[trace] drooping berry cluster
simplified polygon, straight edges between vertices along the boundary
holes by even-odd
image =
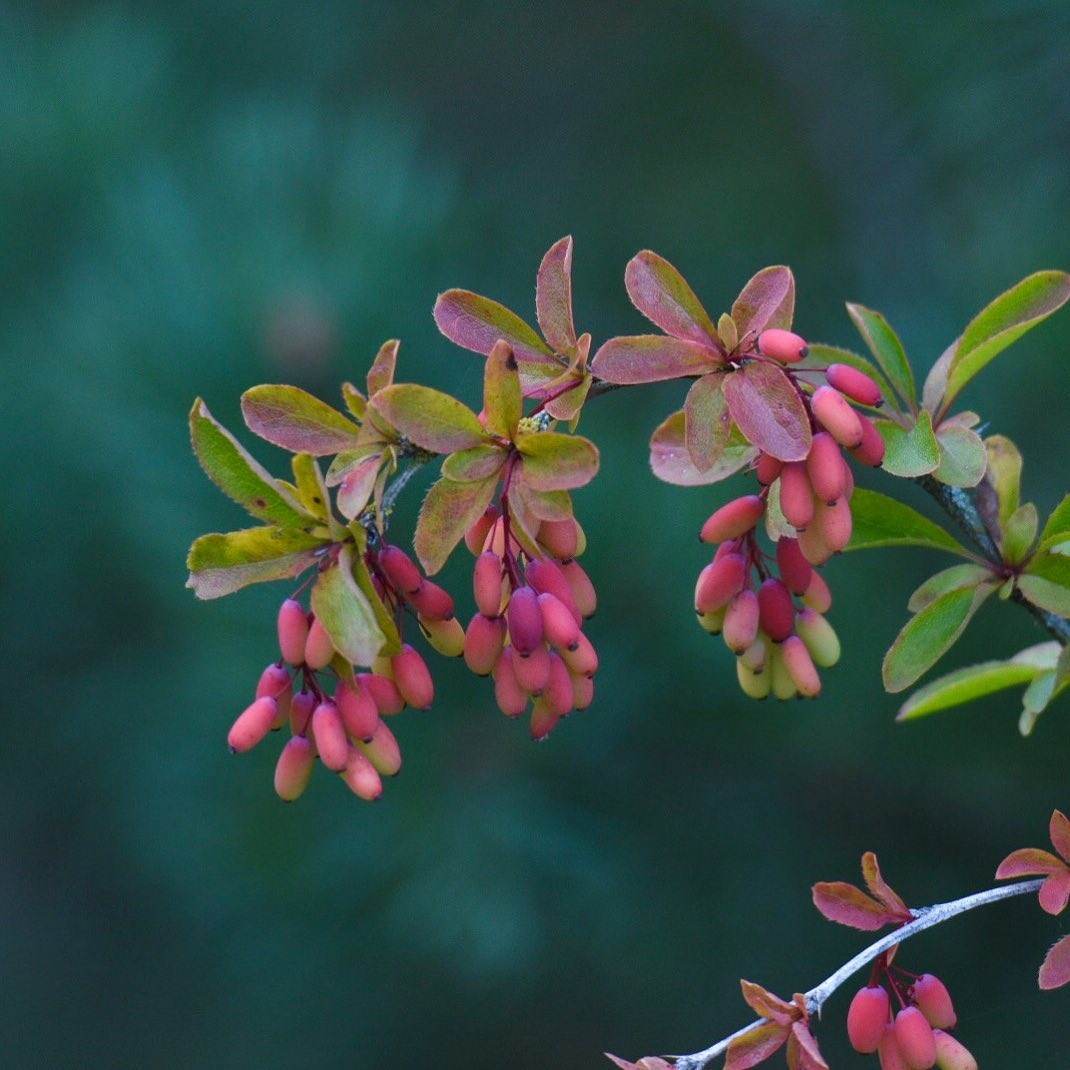
[[[933,974],[912,975],[891,964],[887,955],[877,959],[869,984],[858,991],[851,1002],[847,1017],[847,1030],[850,1043],[860,1053],[878,1053],[881,1070],[977,1070],[977,1062],[969,1051],[949,1033],[957,1025],[957,1017],[947,987]],[[900,1009],[893,1014],[893,996]]]
[[[542,740],[570,711],[588,708],[593,698],[598,657],[581,624],[595,612],[597,598],[592,582],[575,558],[585,550],[585,535],[575,518],[540,522],[534,546],[525,546],[516,540],[505,497],[501,508],[491,505],[466,534],[466,544],[476,558],[473,574],[473,587],[477,611],[466,629],[463,654],[468,667],[479,676],[493,675],[496,702],[506,717],[519,718],[531,704],[530,729],[533,739]]]

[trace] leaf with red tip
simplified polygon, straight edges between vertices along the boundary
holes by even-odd
[[[766,1060],[782,1047],[787,1040],[790,1030],[790,1026],[768,1021],[732,1041],[727,1050],[724,1070],[748,1070]]]
[[[820,1051],[818,1044],[811,1031],[808,1023],[804,1021],[796,1021],[792,1028],[791,1040],[798,1047],[794,1053],[798,1070],[829,1070],[828,1065]]]
[[[318,551],[328,544],[327,540],[307,534],[300,529],[264,526],[223,534],[214,533],[201,536],[191,546],[187,561],[190,574],[187,584],[201,600],[225,596],[251,584],[296,576],[316,562]]]
[[[1069,865],[1070,863],[1070,819],[1060,811],[1056,809],[1052,814],[1049,824],[1049,833],[1051,841],[1056,850]]]
[[[484,373],[484,417],[488,431],[503,438],[512,439],[523,413],[523,402],[517,361],[508,343],[499,340],[488,355]]]
[[[689,456],[697,469],[703,472],[708,471],[719,459],[728,443],[732,422],[721,386],[722,375],[714,373],[702,377],[695,381],[688,393],[684,408],[685,418],[685,439]]]
[[[708,314],[679,271],[669,262],[652,251],[645,250],[633,257],[626,266],[625,283],[628,294],[636,308],[651,321],[671,336],[695,342],[707,348],[719,345],[719,339]]]
[[[1041,990],[1052,990],[1070,982],[1070,936],[1066,936],[1051,947],[1039,971],[1038,982]]]
[[[599,453],[594,444],[585,438],[554,432],[535,432],[519,434],[516,444],[522,456],[520,473],[524,481],[533,489],[542,491],[569,490],[584,486],[598,473]]]
[[[1037,848],[1023,848],[1013,852],[1000,863],[995,875],[1000,880],[1032,876],[1046,876],[1067,871],[1067,865],[1050,852]]]
[[[783,1024],[789,1023],[799,1016],[794,1004],[784,1000],[757,984],[744,979],[740,981],[743,999],[752,1010],[761,1017]]]
[[[909,919],[912,915],[905,903],[884,879],[881,873],[876,855],[872,852],[867,852],[862,856],[861,867],[865,883],[871,894],[890,911],[901,914],[904,918]]]
[[[321,572],[313,588],[310,599],[313,611],[322,624],[337,651],[352,664],[370,665],[386,644],[387,638],[379,625],[376,614],[368,598],[355,580],[353,574],[354,564],[349,547],[343,547],[336,564]],[[361,559],[356,566],[363,569],[364,565]]]
[[[369,396],[373,396],[379,391],[393,384],[398,352],[400,344],[399,340],[388,340],[380,348],[367,374],[366,383]]]
[[[812,440],[809,418],[797,391],[783,371],[771,363],[752,361],[737,371],[727,374],[723,381],[723,388],[731,416],[747,440],[760,449],[783,461],[801,461],[808,455]]]
[[[1042,884],[1039,893],[1039,903],[1043,910],[1052,915],[1058,915],[1064,911],[1070,898],[1070,871],[1065,871],[1051,876]]]
[[[779,264],[761,269],[748,281],[732,306],[731,315],[736,325],[740,338],[751,332],[755,337],[767,328],[790,329],[793,320],[795,299],[795,282],[790,268]]]
[[[621,336],[608,340],[598,351],[593,359],[592,366],[595,374],[608,382],[621,385],[640,384],[706,374],[720,367],[723,363],[718,353],[711,348],[694,342],[662,335]]]
[[[433,575],[440,570],[463,535],[481,516],[493,498],[499,476],[495,474],[481,481],[461,483],[443,478],[431,486],[421,508],[414,537],[414,547],[426,574]]]
[[[436,453],[450,453],[478,445],[487,439],[486,431],[473,411],[449,394],[417,384],[395,384],[378,392],[368,404],[418,447]]]
[[[752,462],[758,453],[757,448],[743,440],[737,429],[732,430],[727,445],[711,468],[701,473],[693,463],[686,445],[686,417],[682,409],[668,417],[654,432],[650,441],[650,464],[655,476],[668,483],[683,486],[707,485],[726,479]]]
[[[364,509],[372,497],[383,460],[382,453],[375,453],[348,471],[338,485],[336,496],[336,502],[339,512],[348,519],[356,518]]]
[[[846,882],[821,882],[814,885],[812,891],[814,904],[827,920],[864,931],[876,931],[887,925],[904,920],[856,887]]]
[[[265,384],[251,388],[242,395],[241,406],[247,426],[262,438],[293,452],[302,452],[317,456],[329,455],[358,446],[359,427],[332,407],[305,391],[293,386]]]
[[[573,319],[571,274],[572,268],[573,242],[570,235],[556,242],[545,254],[538,270],[536,284],[536,307],[538,323],[547,342],[558,351],[567,352],[576,344],[576,335]]]

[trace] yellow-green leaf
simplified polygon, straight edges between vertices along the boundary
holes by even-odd
[[[554,432],[530,432],[519,434],[516,444],[522,455],[519,474],[532,489],[545,491],[568,490],[584,486],[598,473],[599,454],[594,444],[585,438]]]
[[[1001,525],[1002,547],[1004,557],[1010,564],[1017,564],[1024,560],[1031,548],[1037,532],[1038,518],[1036,507],[1031,502],[1020,505]]]
[[[484,375],[484,417],[488,431],[503,438],[512,439],[523,413],[521,388],[517,361],[508,342],[499,341],[492,349],[487,358]]]
[[[222,597],[251,584],[296,576],[315,562],[329,540],[291,527],[264,526],[224,534],[214,533],[201,536],[192,544],[187,561],[190,574],[187,584],[201,600]]]
[[[472,482],[481,481],[501,470],[508,456],[508,451],[497,445],[491,444],[482,444],[448,455],[442,464],[442,474],[453,481],[460,482]]]
[[[305,391],[293,386],[266,384],[249,389],[242,395],[241,404],[243,415],[250,430],[269,441],[293,452],[304,452],[316,456],[330,455],[358,445],[359,426],[324,402]]]
[[[933,473],[934,478],[947,485],[959,487],[975,487],[985,475],[987,460],[986,450],[982,439],[973,431],[961,426],[945,425],[935,432],[939,448],[939,464]]]
[[[369,397],[373,396],[378,392],[393,384],[400,341],[393,339],[385,342],[380,348],[366,376],[366,383]]]
[[[422,385],[405,383],[392,385],[381,390],[369,401],[369,409],[377,411],[416,446],[434,453],[449,453],[473,447],[487,440],[487,434],[475,413],[462,403],[448,394]]]
[[[311,602],[313,611],[332,641],[337,651],[352,664],[367,666],[376,658],[384,646],[386,639],[369,600],[353,577],[353,561],[349,547],[343,547],[336,563],[321,573],[312,589]]]
[[[945,530],[907,505],[880,493],[859,487],[852,496],[851,507],[853,523],[852,538],[846,550],[853,550],[894,545],[910,545],[928,547],[968,556],[970,552]]]
[[[913,373],[901,342],[882,314],[858,304],[847,303],[846,307],[849,315],[876,360],[901,397],[912,407],[916,402],[916,389]]]
[[[1016,445],[1008,438],[1002,435],[993,435],[984,440],[987,457],[987,468],[984,481],[995,491],[998,504],[998,518],[1001,526],[1019,507],[1022,457]]]
[[[328,521],[330,515],[328,491],[318,465],[311,455],[304,453],[294,454],[291,462],[298,494],[303,506],[321,521]]]
[[[925,581],[913,592],[908,603],[908,610],[914,614],[936,599],[949,591],[965,587],[975,587],[981,582],[992,577],[992,572],[983,566],[967,563],[952,566],[935,574]]]
[[[416,553],[427,575],[434,575],[443,567],[451,552],[467,531],[483,513],[493,498],[499,477],[495,474],[479,482],[458,483],[443,477],[433,484],[424,500],[419,516],[414,539]]]
[[[692,384],[685,402],[685,440],[690,457],[698,471],[708,471],[718,460],[728,443],[732,422],[721,386],[722,374],[714,373],[699,378]]]
[[[989,661],[957,670],[932,682],[915,692],[899,710],[896,720],[903,721],[910,720],[972,701],[1001,690],[1029,683],[1042,671],[1031,665],[1006,661]]]
[[[1066,495],[1049,517],[1041,533],[1038,550],[1046,550],[1054,546],[1070,540],[1070,495]]]
[[[933,472],[940,463],[940,448],[933,430],[931,415],[927,410],[921,410],[912,428],[906,429],[896,423],[885,420],[873,421],[885,442],[886,451],[883,462],[883,469],[890,474],[906,478],[913,478]]]

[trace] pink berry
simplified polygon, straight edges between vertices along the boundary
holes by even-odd
[[[847,1016],[847,1027],[848,1037],[853,1048],[859,1053],[872,1053],[877,1051],[889,1020],[889,995],[883,986],[868,986],[859,990],[851,1002]]]
[[[920,976],[913,985],[913,1000],[930,1024],[934,1027],[942,1029],[953,1029],[957,1023],[957,1018],[949,992],[943,982],[933,975],[927,973]]]
[[[778,328],[771,328],[761,332],[758,338],[758,346],[761,352],[772,359],[785,363],[795,363],[805,358],[809,352],[807,344],[803,338],[794,332]]]

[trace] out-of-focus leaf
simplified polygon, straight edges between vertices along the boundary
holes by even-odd
[[[770,363],[753,361],[724,377],[722,386],[732,418],[748,441],[760,449],[783,461],[802,460],[809,454],[812,439],[809,417],[795,388],[782,370]]]
[[[786,1041],[791,1027],[773,1022],[768,1022],[750,1030],[744,1035],[733,1040],[727,1050],[724,1070],[749,1070],[767,1059],[782,1047]]]
[[[945,404],[949,403],[973,377],[977,374],[996,356],[1030,329],[1051,315],[1070,299],[1070,275],[1060,271],[1041,271],[1029,276],[995,299],[971,321],[956,344],[949,368]]]
[[[577,343],[573,319],[571,274],[572,268],[573,242],[571,236],[566,236],[555,243],[545,254],[538,270],[536,284],[536,308],[538,323],[547,342],[559,352],[567,352]]]
[[[716,327],[716,331],[719,338],[726,351],[730,352],[735,349],[738,343],[739,339],[738,331],[735,322],[730,315],[726,313],[722,313],[719,318]]]
[[[1049,517],[1041,533],[1037,551],[1046,550],[1070,539],[1070,493],[1062,499],[1062,500]]]
[[[416,553],[426,573],[432,576],[440,570],[465,532],[482,514],[491,501],[498,483],[498,475],[494,474],[479,482],[460,483],[444,478],[439,479],[430,489],[421,507],[414,539]]]
[[[556,432],[521,433],[515,442],[522,455],[520,468],[523,480],[533,489],[542,491],[569,490],[584,486],[598,473],[599,453],[593,443],[584,438]]]
[[[374,395],[379,391],[393,384],[400,341],[393,339],[386,342],[381,346],[367,374],[366,383],[369,397]]]
[[[916,613],[936,599],[949,591],[965,587],[973,587],[987,579],[993,578],[991,570],[982,566],[970,563],[951,566],[935,574],[925,581],[913,592],[908,603],[908,608],[911,613]]]
[[[1038,517],[1036,507],[1031,503],[1025,503],[1016,509],[1001,526],[1002,548],[1005,560],[1015,565],[1025,559],[1035,539],[1038,525]]]
[[[352,415],[359,421],[363,421],[367,404],[367,400],[364,394],[350,382],[343,382],[342,387],[342,394],[345,405]]]
[[[379,391],[369,402],[369,408],[379,411],[394,427],[418,447],[436,453],[450,453],[482,444],[487,438],[486,431],[473,411],[449,394],[422,385],[405,383],[392,385]]]
[[[681,274],[674,266],[654,252],[647,250],[639,253],[626,265],[625,284],[630,298],[637,309],[657,326],[673,337],[690,340],[707,348],[720,344],[717,334],[708,314]]]
[[[987,458],[987,468],[984,481],[995,493],[998,505],[998,522],[1002,526],[1019,507],[1022,464],[1022,456],[1016,445],[1007,437],[1000,435],[994,435],[985,439]]]
[[[945,530],[907,505],[880,493],[859,487],[852,496],[851,505],[853,525],[851,540],[846,549],[852,550],[893,545],[912,545],[944,550],[970,557],[969,551],[959,543]]]
[[[372,497],[383,461],[382,453],[376,453],[367,457],[358,464],[348,470],[338,485],[336,496],[336,503],[339,511],[346,518],[351,520],[359,515],[365,509]]]
[[[1017,586],[1028,601],[1042,609],[1065,618],[1070,618],[1070,588],[1042,577],[1027,573],[1019,577]]]
[[[354,564],[349,547],[343,547],[336,564],[326,569],[319,576],[311,591],[312,610],[331,639],[337,651],[352,664],[365,666],[370,665],[385,644],[386,639],[367,596],[354,579],[353,572]]]
[[[886,690],[893,693],[903,690],[912,684],[939,660],[959,637],[978,608],[996,587],[990,583],[973,588],[962,588],[950,591],[930,603],[907,622],[886,654],[883,664],[883,677]]]
[[[844,364],[854,368],[873,379],[878,385],[886,404],[898,410],[897,396],[883,372],[868,359],[850,350],[818,343],[808,343],[808,356],[793,366],[793,370],[805,370],[809,368],[825,368],[834,363]]]
[[[1053,811],[1049,824],[1049,835],[1053,846],[1065,862],[1070,864],[1070,821],[1064,813],[1057,809]]]
[[[941,420],[940,428],[959,427],[968,429],[972,429],[981,423],[981,417],[975,412],[968,410],[964,410],[946,417]]]
[[[794,278],[790,268],[782,265],[775,265],[761,269],[747,282],[732,306],[731,313],[740,338],[749,333],[755,337],[768,328],[790,329],[793,320],[795,301],[795,287]]]
[[[508,456],[507,450],[493,444],[483,444],[451,454],[445,458],[442,467],[442,474],[453,481],[460,482],[481,481],[501,470]]]
[[[650,441],[650,465],[655,475],[664,482],[682,486],[700,486],[715,483],[731,476],[752,462],[757,455],[757,449],[741,438],[737,430],[733,430],[729,442],[718,461],[707,472],[700,472],[691,461],[685,442],[685,415],[682,409],[667,418],[654,432]]]
[[[1014,851],[1001,862],[995,874],[996,879],[1002,880],[1033,876],[1046,876],[1066,872],[1067,868],[1066,863],[1049,852],[1038,848],[1024,848]]]
[[[715,373],[700,378],[694,382],[688,393],[684,406],[685,420],[685,439],[689,455],[696,468],[701,471],[708,471],[718,460],[728,443],[732,422],[721,386],[722,375]]]
[[[1027,572],[1044,578],[1055,584],[1070,588],[1070,560],[1065,555],[1052,553],[1036,554],[1029,562]]]
[[[317,456],[329,455],[358,446],[359,427],[332,407],[305,391],[293,386],[265,384],[251,388],[242,395],[241,406],[247,426],[262,438],[293,452],[302,452]]]
[[[484,373],[484,417],[488,432],[504,438],[512,438],[523,413],[523,403],[517,362],[507,342],[501,341],[495,344],[487,358]]]
[[[847,311],[877,362],[902,399],[912,407],[916,404],[916,387],[913,373],[901,342],[882,314],[858,304],[846,303]]]
[[[863,931],[877,931],[887,925],[902,922],[902,917],[855,886],[845,882],[819,882],[812,887],[813,903],[822,915],[828,920]]]
[[[1029,683],[1041,671],[1033,666],[1006,661],[989,661],[957,670],[932,682],[915,692],[899,710],[896,720],[903,721],[910,720],[969,702],[1001,690]]]
[[[402,641],[394,616],[384,603],[375,587],[368,569],[362,556],[367,543],[363,540],[359,540],[352,554],[354,565],[352,572],[354,581],[360,589],[372,610],[377,624],[384,637],[384,642],[378,654],[383,657],[392,656],[402,651]]]
[[[974,487],[982,480],[986,469],[987,455],[983,441],[976,432],[960,426],[946,424],[935,432],[939,448],[939,464],[933,473],[934,477],[944,484],[960,487]]]
[[[591,366],[597,376],[613,384],[628,385],[661,381],[690,376],[704,375],[722,366],[723,362],[716,351],[689,341],[662,335],[620,336],[609,340],[597,351]]]
[[[309,454],[300,453],[293,456],[291,463],[298,494],[303,506],[321,521],[328,521],[330,516],[330,498],[320,469],[315,459]]]
[[[893,421],[879,420],[873,421],[885,442],[886,451],[883,461],[883,469],[890,474],[905,478],[913,478],[933,472],[940,463],[940,448],[932,428],[931,413],[922,409],[911,429],[906,429]]]
[[[1070,982],[1070,934],[1057,942],[1050,948],[1040,969],[1038,977],[1038,985],[1041,990],[1051,990],[1062,986]]]
[[[187,561],[190,574],[187,586],[193,589],[198,598],[207,600],[225,596],[251,584],[296,576],[315,562],[319,552],[329,541],[292,527],[263,526],[224,534],[214,533],[201,536],[192,544]]]

